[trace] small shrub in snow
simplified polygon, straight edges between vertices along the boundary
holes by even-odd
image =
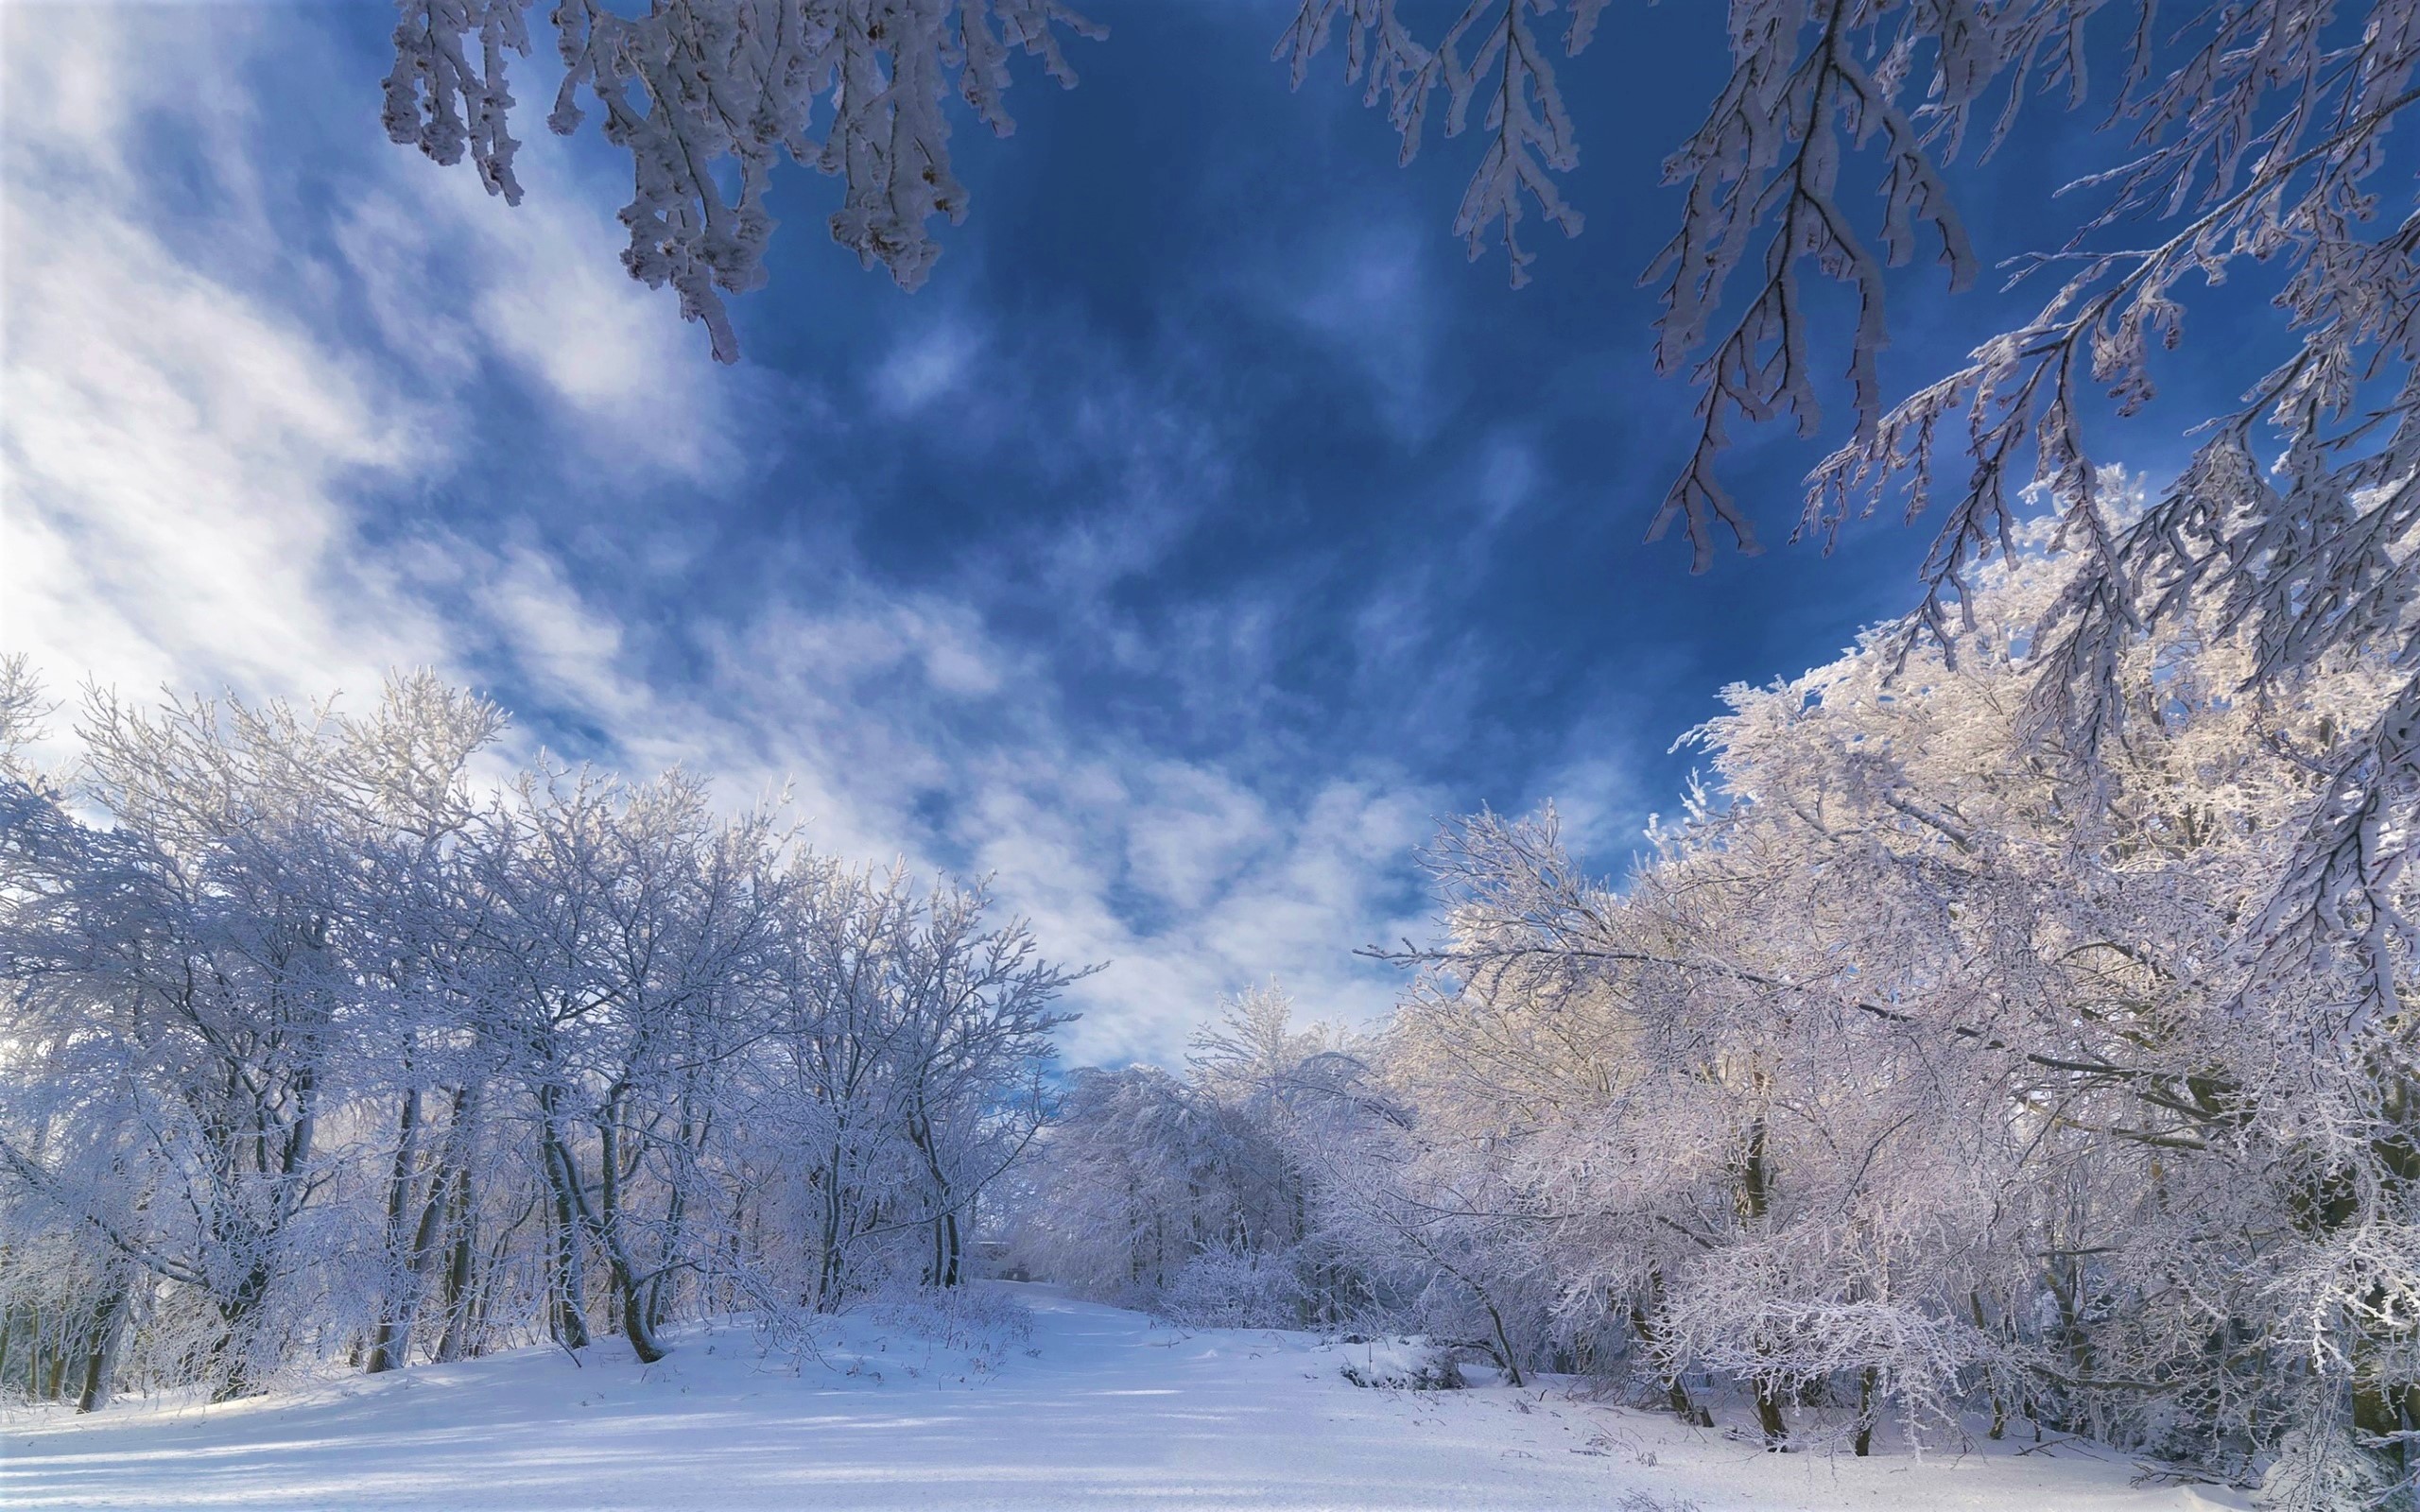
[[[867,1311],[873,1317],[913,1336],[955,1348],[1000,1350],[1028,1344],[1032,1334],[1033,1315],[1026,1305],[994,1285],[964,1285],[956,1287],[901,1291],[876,1299]]]
[[[1703,1512],[1695,1501],[1677,1498],[1668,1501],[1658,1499],[1644,1492],[1630,1492],[1616,1503],[1616,1512]]]
[[[1158,1301],[1158,1311],[1174,1322],[1196,1328],[1280,1328],[1300,1326],[1304,1316],[1305,1292],[1288,1254],[1269,1255],[1225,1246],[1207,1249],[1191,1259]]]
[[[1428,1391],[1463,1389],[1467,1384],[1452,1349],[1417,1338],[1372,1341],[1354,1350],[1360,1358],[1348,1360],[1340,1372],[1346,1381],[1360,1387]]]

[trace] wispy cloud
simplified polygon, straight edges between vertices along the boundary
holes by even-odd
[[[19,34],[7,50],[6,216],[5,592],[0,592],[0,633],[56,675],[147,687],[224,680],[290,695],[422,654],[435,630],[378,571],[346,550],[347,524],[330,502],[352,476],[406,467],[414,455],[411,405],[387,403],[369,366],[329,346],[293,306],[257,298],[161,238],[135,135],[149,110],[145,69],[100,12],[12,10],[0,21],[12,34],[50,26],[65,34],[32,46]],[[268,252],[235,186],[207,231],[212,250],[233,263]]]
[[[524,150],[531,202],[515,212],[382,141],[358,92],[305,87],[270,122],[186,87],[192,77],[329,78],[308,28],[255,11],[8,9],[5,509],[0,518],[0,643],[30,651],[50,679],[299,697],[370,689],[389,666],[424,664],[493,688],[528,715],[518,738],[640,771],[677,762],[714,777],[735,804],[788,783],[815,841],[840,852],[985,874],[1063,958],[1115,963],[1083,988],[1074,1057],[1172,1056],[1220,994],[1275,973],[1318,1015],[1359,1020],[1384,1008],[1392,985],[1349,948],[1411,925],[1401,861],[1443,799],[1398,771],[1361,762],[1344,775],[1239,769],[1219,754],[1181,755],[1066,706],[1066,672],[1031,642],[1002,639],[965,593],[890,586],[837,547],[803,558],[753,602],[686,614],[677,584],[697,555],[681,493],[742,486],[772,404],[800,396],[770,374],[716,372],[665,301],[617,277],[612,192],[543,136]],[[1180,411],[1135,393],[1107,360],[1044,405],[1028,389],[990,394],[982,413],[1029,428],[1039,467],[1108,481],[1120,496],[1012,543],[989,570],[1047,573],[1060,627],[1092,657],[1125,636],[1123,664],[1210,715],[1273,654],[1266,590],[1240,589],[1167,645],[1141,639],[1115,595],[1183,534],[1223,478],[1215,439]],[[925,306],[870,372],[871,420],[971,401],[988,341],[978,322]],[[180,191],[181,142],[213,164],[207,202]],[[272,151],[301,134],[332,160]]]

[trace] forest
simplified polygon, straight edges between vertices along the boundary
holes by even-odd
[[[2404,1014],[2411,882],[2398,873],[2354,902],[2294,870],[2337,800],[2316,758],[2391,703],[2401,674],[2378,657],[2333,660],[2283,700],[2243,697],[2247,651],[2192,620],[2133,647],[2114,673],[2131,714],[2089,769],[2028,736],[2041,699],[2028,633],[2076,573],[2072,559],[2033,550],[1991,576],[1955,662],[1884,631],[1792,681],[1727,691],[1726,712],[1689,733],[1708,774],[1617,885],[1593,877],[1560,843],[1553,812],[1452,821],[1424,855],[1438,904],[1432,937],[1391,951],[1404,991],[1391,1019],[1354,1030],[1304,1022],[1274,984],[1232,1000],[1183,1066],[1059,1067],[1054,1003],[1077,976],[972,884],[856,865],[808,849],[769,809],[730,813],[677,771],[639,785],[560,765],[489,771],[501,713],[426,676],[398,678],[368,713],[193,701],[151,712],[94,693],[75,721],[75,759],[46,769],[27,756],[47,704],[11,663],[0,928],[8,1098],[0,1117],[0,1378],[12,1393],[76,1402],[198,1383],[223,1400],[333,1360],[372,1374],[548,1339],[658,1357],[672,1323],[741,1313],[772,1337],[806,1337],[818,1316],[1012,1269],[1187,1324],[1413,1333],[1516,1384],[1534,1372],[1593,1379],[1686,1422],[1739,1400],[1772,1447],[1867,1452],[1877,1423],[1909,1435],[2079,1434],[2260,1487],[2277,1505],[2342,1507],[2409,1486],[2420,1397],[2420,1112]]]

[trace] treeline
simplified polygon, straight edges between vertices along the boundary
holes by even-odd
[[[977,1211],[1045,1117],[1056,1001],[1072,975],[1042,959],[1023,924],[991,920],[983,889],[848,866],[800,845],[765,812],[721,817],[679,772],[640,786],[547,765],[499,782],[476,775],[503,720],[494,707],[425,676],[396,679],[366,715],[194,701],[148,712],[98,693],[87,697],[69,764],[46,770],[31,757],[44,706],[22,662],[0,662],[0,1388],[94,1407],[113,1388],[204,1383],[220,1399],[257,1389],[283,1366],[343,1357],[372,1372],[548,1337],[575,1347],[610,1333],[649,1361],[672,1320],[743,1310],[777,1331],[881,1287],[959,1282]]]
[[[2122,717],[2079,734],[2035,641],[2075,569],[2036,557],[1970,595],[1957,660],[1885,633],[1792,683],[1729,690],[1727,713],[1695,732],[1712,777],[1618,890],[1591,880],[1564,850],[1552,814],[1516,822],[1487,814],[1447,827],[1426,857],[1442,905],[1440,937],[1398,956],[1412,984],[1392,1022],[1362,1038],[1294,1032],[1274,997],[1246,999],[1180,1076],[1149,1070],[1080,1072],[1039,1168],[1019,1243],[1050,1275],[1202,1322],[1354,1320],[1420,1332],[1488,1355],[1513,1379],[1538,1369],[1596,1374],[1692,1421],[1732,1402],[1775,1448],[1829,1440],[1864,1453],[1886,1420],[1913,1435],[2077,1433],[2263,1487],[2273,1504],[2315,1508],[2409,1503],[2420,1460],[2420,1082],[2414,1069],[2413,879],[2394,862],[2414,796],[2353,770],[2346,731],[2420,729],[2389,717],[2404,678],[2380,655],[2331,654],[2286,693],[2246,694],[2252,650],[2185,615],[2094,673],[2123,697]]]

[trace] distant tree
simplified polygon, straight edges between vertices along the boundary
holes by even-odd
[[[1197,1323],[1270,1325],[1304,1321],[1315,1308],[1321,1257],[1316,1253],[1312,1145],[1335,1131],[1328,1107],[1338,1100],[1338,1035],[1323,1026],[1296,1030],[1289,998],[1272,985],[1227,1000],[1219,1022],[1196,1033],[1184,1078],[1149,1065],[1076,1071],[1058,1121],[1046,1136],[1029,1196],[1015,1218],[1016,1248],[1034,1270],[1099,1297],[1157,1308]]]

